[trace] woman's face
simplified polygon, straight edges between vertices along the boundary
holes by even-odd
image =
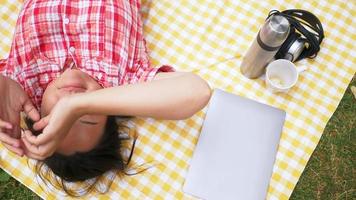
[[[74,154],[76,152],[87,152],[94,148],[99,141],[103,133],[106,124],[107,116],[97,115],[84,115],[75,122],[67,135],[58,148],[56,152],[66,155]],[[98,83],[87,74],[76,69],[67,69],[61,76],[49,84],[44,93],[41,106],[41,116],[44,117],[48,115],[54,107],[60,98],[76,93],[81,93],[94,91],[103,88]]]

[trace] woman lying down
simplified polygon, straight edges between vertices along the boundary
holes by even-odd
[[[156,68],[151,67],[146,47],[139,13],[140,5],[139,0],[69,0],[65,1],[37,0],[26,0],[19,15],[9,57],[0,61],[0,140],[7,149],[19,155],[42,161],[59,177],[63,180],[62,185],[66,182],[82,181],[100,176],[110,170],[125,172],[127,163],[119,152],[121,139],[117,136],[121,124],[115,122],[116,117],[134,116],[173,120],[187,119],[204,107],[210,99],[211,91],[207,83],[197,75],[187,72],[178,72],[166,65]],[[28,116],[30,129],[21,131],[20,124],[20,114],[22,110]]]

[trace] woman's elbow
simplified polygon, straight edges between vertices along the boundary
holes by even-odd
[[[188,98],[187,99],[185,107],[186,107],[185,112],[182,112],[180,117],[178,118],[185,119],[186,119],[191,117],[196,113],[205,107],[208,103],[211,97],[212,91],[208,83],[203,79],[199,76],[192,73],[190,79],[189,84],[189,88],[186,88],[190,91],[189,94],[190,94]]]
[[[197,93],[198,93],[196,98],[199,105],[198,106],[198,110],[200,110],[205,107],[208,103],[211,97],[212,93],[212,91],[209,85],[205,80],[198,76],[199,81],[200,83],[198,87],[199,88]]]

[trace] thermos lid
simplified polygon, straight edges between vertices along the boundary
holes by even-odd
[[[290,26],[290,25],[289,21],[284,17],[279,15],[272,15],[267,21],[262,28],[260,32],[260,37],[262,42],[266,45],[270,47],[277,47],[281,46],[289,34]]]
[[[289,26],[290,26],[289,22],[286,18],[282,16],[276,15],[277,16],[272,16],[270,21],[269,24],[273,30],[279,33],[283,34],[289,31]]]

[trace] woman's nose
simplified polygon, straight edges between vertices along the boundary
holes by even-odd
[[[86,91],[85,89],[79,88],[62,88],[59,95],[59,98],[61,98],[71,95],[78,93],[82,93]]]

